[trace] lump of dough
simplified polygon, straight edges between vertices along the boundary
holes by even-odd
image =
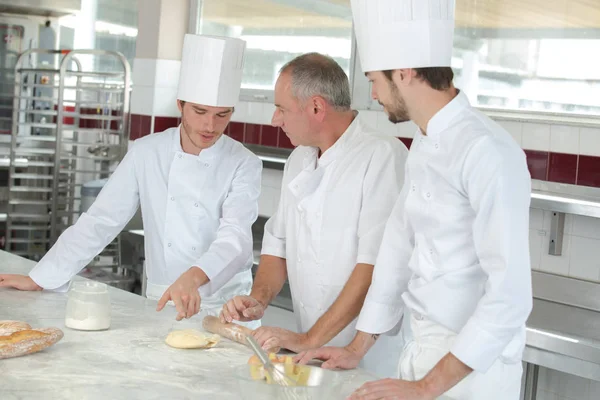
[[[169,333],[165,341],[167,345],[175,348],[184,349],[213,348],[220,340],[220,335],[207,335],[206,333],[192,329],[188,329],[186,330],[179,330]]]

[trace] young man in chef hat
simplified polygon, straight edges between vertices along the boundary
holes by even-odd
[[[117,168],[89,210],[81,215],[76,224],[68,228],[28,276],[0,275],[0,286],[24,290],[65,289],[70,279],[79,272],[116,237],[141,205],[144,226],[147,286],[147,298],[159,300],[158,311],[172,300],[177,310],[177,319],[190,318],[202,309],[219,311],[225,301],[235,295],[248,294],[252,285],[252,244],[251,226],[257,217],[262,165],[260,160],[242,145],[223,134],[238,100],[242,76],[245,42],[238,39],[187,34],[184,40],[178,94],[178,106],[182,114],[181,126],[137,140]]]
[[[375,264],[373,280],[357,324],[358,333],[351,344],[344,348],[324,348],[298,356],[301,363],[315,357],[326,360],[325,367],[354,368],[379,337],[402,322],[410,339],[404,349],[399,364],[399,378],[367,383],[353,394],[353,399],[433,399],[445,393],[443,398],[467,400],[515,400],[519,398],[522,369],[521,359],[525,344],[525,323],[532,307],[532,298],[528,232],[530,180],[524,152],[506,131],[469,104],[466,95],[453,86],[451,64],[454,11],[454,0],[352,0],[352,9],[362,66],[373,86],[372,97],[382,102],[391,122],[412,120],[418,127],[407,162],[405,185],[387,224],[380,252]]]
[[[407,149],[397,138],[376,133],[362,122],[360,114],[352,110],[349,81],[343,69],[330,57],[314,53],[300,56],[283,66],[275,87],[275,111],[272,124],[282,129],[297,147],[290,156],[284,169],[280,201],[276,212],[266,224],[260,263],[251,295],[235,297],[223,307],[222,322],[260,320],[265,309],[282,288],[287,277],[290,285],[298,333],[277,327],[262,327],[253,332],[257,341],[263,348],[282,347],[297,352],[325,345],[346,345],[353,339],[358,315],[370,284],[374,264],[382,239],[384,228],[403,183]],[[396,366],[389,358],[390,354],[400,355],[401,341],[396,338],[386,338],[379,341],[362,365],[384,377],[395,376]]]

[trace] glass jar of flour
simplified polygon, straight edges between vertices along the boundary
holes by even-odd
[[[77,330],[91,331],[104,330],[109,329],[111,322],[111,307],[108,286],[103,283],[91,281],[73,281],[70,286],[66,310],[65,323],[66,327]]]

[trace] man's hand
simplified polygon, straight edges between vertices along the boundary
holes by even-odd
[[[358,365],[361,359],[361,355],[353,351],[347,347],[325,347],[317,349],[306,351],[299,354],[294,358],[294,362],[301,364],[306,364],[312,360],[316,359],[324,361],[321,367],[325,369],[355,369]]]
[[[228,323],[235,321],[235,320],[245,322],[262,319],[266,307],[251,296],[236,296],[224,304],[220,317],[221,322]]]
[[[279,347],[287,349],[297,353],[303,351],[316,347],[311,343],[307,334],[303,333],[299,334],[282,328],[272,327],[261,327],[252,332],[252,335],[261,347],[266,350]]]
[[[178,278],[164,293],[157,305],[157,311],[161,311],[165,306],[169,300],[173,300],[178,313],[176,320],[179,321],[185,318],[190,318],[200,311],[201,299],[198,290],[200,286],[209,281],[205,274],[199,267],[192,267]]]
[[[422,381],[407,381],[396,379],[385,379],[366,383],[354,392],[348,399],[355,400],[375,400],[384,399],[407,400],[432,400],[436,397],[428,393]]]
[[[0,287],[14,288],[15,289],[25,291],[41,291],[43,288],[35,283],[29,276],[23,275],[5,274],[0,276]]]

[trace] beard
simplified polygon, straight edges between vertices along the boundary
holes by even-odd
[[[380,102],[379,103],[387,109],[389,121],[395,124],[409,121],[410,117],[407,109],[406,104],[399,91],[398,87],[393,82],[389,82],[392,102],[390,104],[386,105]]]

